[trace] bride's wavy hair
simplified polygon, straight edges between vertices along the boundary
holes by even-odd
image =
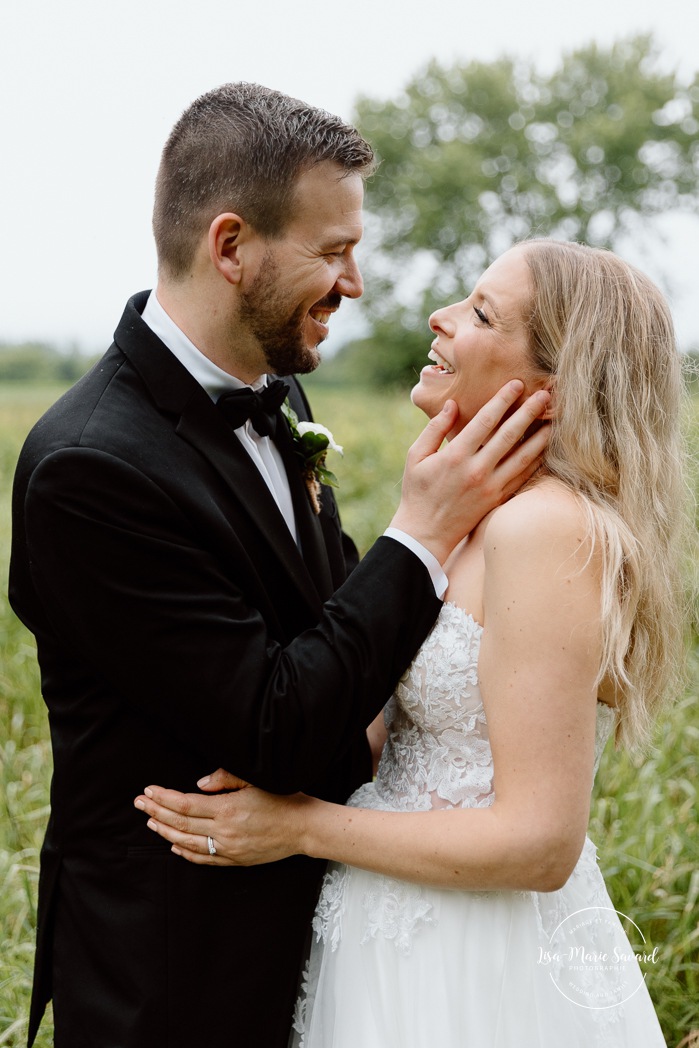
[[[523,245],[534,288],[528,321],[533,359],[537,370],[554,377],[555,417],[545,463],[547,470],[580,496],[587,512],[592,546],[602,552],[602,657],[598,683],[607,677],[615,687],[619,712],[616,743],[634,747],[648,743],[658,710],[681,691],[685,661],[685,629],[688,619],[687,567],[691,533],[687,454],[682,434],[685,388],[672,319],[665,298],[649,278],[608,251],[571,243],[535,239]]]

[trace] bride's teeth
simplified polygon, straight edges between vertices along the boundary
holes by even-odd
[[[449,364],[432,348],[431,348],[428,354],[428,358],[435,362],[435,364],[447,373],[454,374],[454,368]]]

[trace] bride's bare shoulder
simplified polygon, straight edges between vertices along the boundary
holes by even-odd
[[[518,550],[527,555],[531,555],[538,550],[549,553],[557,549],[562,553],[579,551],[587,558],[590,553],[589,518],[584,501],[562,483],[553,478],[544,478],[515,496],[491,513],[484,530],[485,548],[494,551],[501,549]]]

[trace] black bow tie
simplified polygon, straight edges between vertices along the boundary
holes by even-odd
[[[249,420],[259,436],[274,437],[280,414],[279,410],[287,395],[290,387],[280,380],[275,380],[258,392],[248,388],[234,390],[221,395],[215,405],[221,409],[226,420],[234,430],[241,427]]]

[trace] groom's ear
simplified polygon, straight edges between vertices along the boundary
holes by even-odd
[[[254,235],[248,224],[239,216],[233,213],[224,213],[217,216],[210,225],[208,236],[209,255],[212,263],[218,272],[231,284],[238,285],[242,279],[246,242]]]

